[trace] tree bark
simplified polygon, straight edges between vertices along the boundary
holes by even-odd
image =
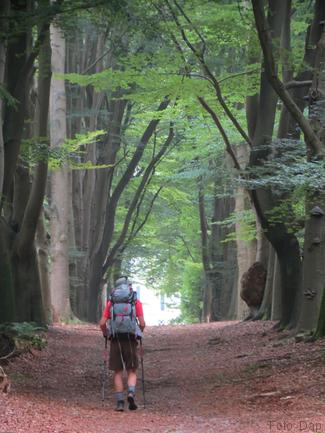
[[[14,265],[19,276],[15,275],[16,287],[16,297],[17,313],[21,320],[27,320],[33,317],[37,322],[45,322],[44,309],[42,298],[41,280],[39,273],[38,258],[36,253],[35,240],[37,225],[41,211],[44,197],[47,178],[47,155],[45,151],[45,154],[37,164],[34,174],[33,184],[29,189],[29,174],[25,168],[20,167],[23,176],[28,178],[28,182],[21,183],[25,189],[28,185],[28,192],[17,194],[17,188],[15,188],[15,219],[20,229],[16,237],[14,248]],[[51,72],[50,64],[51,52],[49,36],[49,24],[46,28],[43,25],[42,29],[44,37],[39,53],[38,96],[38,106],[36,112],[36,128],[35,132],[46,144],[47,138],[47,128],[49,105],[49,99]],[[30,316],[26,316],[27,312],[26,305],[30,305],[31,311]],[[16,209],[24,209],[20,216]],[[30,269],[30,273],[26,272],[27,264]],[[16,176],[20,172],[17,170]]]
[[[203,303],[202,320],[208,323],[213,320],[212,304],[213,294],[213,286],[211,276],[212,272],[212,268],[210,260],[209,250],[208,233],[208,228],[206,215],[205,208],[205,200],[203,184],[202,179],[198,179],[198,195],[199,217],[200,223],[201,245],[202,262],[204,271],[204,283],[205,283],[203,291]]]
[[[10,252],[12,232],[4,220],[0,217],[0,295],[1,299],[0,308],[0,322],[9,322],[14,321],[16,317],[15,304],[15,295],[13,273]]]
[[[311,330],[316,326],[319,313],[319,308],[325,277],[322,264],[324,259],[323,235],[325,227],[322,209],[318,216],[313,214],[313,210],[317,206],[321,209],[324,205],[323,200],[311,190],[307,200],[307,212],[308,218],[306,226],[304,247],[305,245],[303,272],[303,290],[304,300],[302,304],[302,310],[297,328]],[[258,1],[252,0],[255,19],[260,40],[263,51],[266,69],[269,81],[284,103],[289,111],[304,133],[309,157],[324,158],[324,141],[323,134],[324,128],[320,119],[319,113],[315,112],[312,121],[308,121],[296,105],[288,92],[283,86],[277,75],[272,49],[270,33],[266,26],[266,22],[263,9]],[[319,94],[324,94],[323,72],[325,37],[322,36],[318,47],[314,73],[313,88],[309,95],[312,103],[324,97]],[[319,16],[316,27],[324,20],[325,7],[323,2],[317,1],[315,5],[316,11],[315,16]],[[277,251],[282,272],[283,267],[282,258],[289,254],[288,248]],[[319,111],[323,111],[323,107],[319,106]],[[291,259],[291,268],[295,267]]]
[[[274,274],[275,266],[274,268],[275,260],[275,256],[276,254],[274,249],[269,242],[269,250],[267,268],[266,266],[267,271],[267,275],[264,293],[262,302],[258,311],[253,320],[258,320],[262,319],[266,320],[270,320],[271,317],[272,301],[273,284]]]
[[[296,293],[300,282],[300,255],[299,244],[295,236],[288,231],[284,223],[269,224],[266,213],[278,205],[278,199],[270,189],[256,189],[251,192],[251,196],[259,219],[266,236],[273,246],[276,251],[279,262],[282,282],[281,323],[282,327],[288,326],[291,322]],[[273,62],[270,67],[270,55],[269,50],[265,50],[261,42],[263,50],[265,67],[262,71],[259,110],[259,114],[253,142],[253,150],[250,157],[250,166],[252,167],[264,164],[265,160],[272,151],[272,139],[277,99],[277,94],[273,88],[274,80],[272,81],[270,77],[276,75],[276,66],[272,58]],[[289,16],[288,11],[288,1],[271,0],[270,5],[268,25],[264,17],[263,26],[258,25],[258,19],[255,15],[260,37],[262,38],[260,28],[268,28],[269,32],[272,28],[272,35],[273,39],[280,39],[284,24],[284,19]],[[262,6],[253,0],[254,14]],[[266,51],[268,55],[266,58]]]
[[[49,273],[49,242],[45,225],[44,216],[44,212],[42,212],[39,218],[39,221],[37,226],[36,243],[37,250],[38,264],[40,279],[41,287],[42,299],[45,321],[46,323],[51,324],[52,322],[52,308],[50,288]]]
[[[320,309],[325,282],[325,270],[324,266],[325,258],[325,201],[323,195],[323,191],[315,190],[307,190],[306,199],[306,221],[304,247],[303,276],[303,287],[301,311],[298,324],[298,330],[315,331],[320,314]],[[323,31],[318,43],[316,55],[313,81],[310,93],[313,98],[313,103],[310,108],[311,116],[310,121],[313,128],[325,150],[325,125],[324,118],[325,108],[323,104],[325,92],[325,81],[324,77],[325,69],[325,28],[323,24]],[[308,154],[311,161],[315,155],[312,148],[310,148]],[[324,9],[324,14],[322,18],[325,19],[325,6]]]
[[[249,241],[238,239],[236,240],[237,250],[238,278],[237,282],[236,303],[236,312],[235,317],[240,320],[245,319],[249,314],[249,309],[245,302],[241,298],[240,294],[241,288],[241,280],[243,275],[256,260],[257,247],[257,243],[255,240]],[[244,211],[251,208],[251,206],[247,192],[244,188],[239,187],[235,192],[235,213],[239,214]],[[236,155],[242,167],[246,166],[249,159],[249,150],[248,145],[242,144],[236,148]],[[237,220],[235,228],[237,233],[241,232],[241,222]]]
[[[323,337],[325,334],[325,289],[323,289],[323,290],[322,300],[320,308],[320,312],[317,324],[317,328],[315,333],[315,337],[318,338]]]
[[[3,101],[1,97],[0,104],[0,193],[1,195],[3,190],[4,170],[4,149],[3,126]],[[4,39],[0,41],[0,85],[4,84],[5,73],[6,59],[6,42]],[[0,15],[5,17],[8,13],[10,8],[10,0],[3,0],[0,5]],[[6,32],[8,27],[8,23],[6,19],[3,18],[2,23],[3,32]]]
[[[68,191],[69,189],[68,170],[64,162],[62,167],[52,172],[51,181],[51,255],[52,259],[50,279],[51,296],[53,308],[53,320],[56,322],[69,319],[71,315],[69,292],[69,254],[68,235],[69,213]],[[50,127],[51,145],[53,148],[61,146],[66,139],[66,104],[65,85],[64,81],[53,77],[51,84],[51,101],[50,106],[51,120]],[[51,31],[52,61],[52,71],[55,73],[65,73],[65,40],[61,30],[56,24],[51,24]]]
[[[315,331],[320,313],[320,306],[325,283],[325,269],[324,265],[325,261],[325,215],[313,215],[313,209],[319,207],[325,210],[325,202],[321,195],[316,194],[311,200],[308,200],[307,207],[307,218],[305,232],[303,271],[303,286],[301,304],[301,312],[299,317],[298,326],[298,331]]]
[[[44,40],[40,52],[38,61],[39,63],[38,86],[38,105],[36,111],[36,136],[40,137],[40,140],[43,144],[43,154],[35,169],[32,186],[25,209],[17,245],[17,249],[20,255],[28,253],[30,245],[34,242],[37,226],[43,203],[47,179],[48,167],[48,158],[47,154],[48,144],[48,121],[51,73],[51,51],[49,31],[49,26],[47,26],[47,31],[44,35]]]
[[[2,199],[6,198],[6,208],[4,209],[0,235],[3,252],[0,260],[4,275],[3,282],[7,293],[4,297],[11,319],[17,321],[35,321],[39,323],[44,323],[44,315],[36,251],[34,242],[37,222],[43,200],[46,177],[46,172],[42,180],[36,173],[33,185],[30,191],[30,174],[28,168],[17,164],[22,136],[30,138],[31,132],[29,125],[24,125],[28,105],[27,100],[32,84],[31,80],[35,58],[40,52],[39,75],[40,97],[43,103],[41,120],[39,124],[46,133],[48,104],[48,88],[49,76],[44,77],[50,68],[42,62],[49,54],[47,36],[48,25],[43,24],[38,33],[40,45],[31,50],[31,29],[19,30],[16,38],[9,41],[7,53],[7,85],[10,92],[17,100],[18,107],[17,111],[12,107],[6,107],[5,120],[5,174]],[[20,12],[26,12],[28,6],[26,2],[12,3],[12,7]],[[15,304],[14,308],[7,303],[12,304],[13,295]],[[11,181],[15,175],[15,184]]]
[[[6,106],[4,120],[5,127],[3,131],[4,139],[4,173],[1,203],[6,205],[5,210],[10,219],[12,209],[12,195],[13,187],[12,183],[14,178],[21,141],[24,130],[24,122],[27,111],[27,97],[31,84],[30,79],[32,71],[32,63],[27,71],[26,66],[28,59],[28,53],[30,50],[30,31],[20,31],[14,39],[10,39],[7,46],[6,67],[7,71],[6,76],[6,83],[8,92],[17,100],[17,106]],[[24,1],[20,4],[11,6],[22,13],[26,12],[28,2]],[[22,70],[26,70],[26,73],[21,77]]]
[[[268,25],[264,15],[263,4],[258,0],[252,0],[255,21],[264,57],[265,71],[272,87],[286,106],[292,116],[300,126],[304,134],[307,145],[312,148],[315,155],[322,156],[323,152],[322,144],[317,136],[314,132],[310,124],[292,98],[279,78],[277,73],[277,69],[272,50],[272,41],[270,33],[270,28]],[[280,0],[274,0],[269,3],[277,7],[278,7],[277,2]],[[284,0],[282,6],[285,6],[286,2]],[[273,34],[273,39],[277,34]],[[282,13],[284,17],[286,14]]]
[[[274,321],[280,321],[281,319],[281,315],[282,309],[281,304],[282,302],[281,297],[282,291],[282,287],[280,271],[279,262],[277,257],[275,253],[274,271],[273,278],[272,296],[271,313],[271,320]]]

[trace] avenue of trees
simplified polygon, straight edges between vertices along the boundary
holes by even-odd
[[[44,323],[73,320],[97,322],[107,292],[118,274],[129,274],[166,295],[177,294],[181,299],[181,321],[212,321],[224,319],[244,319],[250,312],[240,296],[242,275],[257,261],[266,271],[265,287],[254,309],[253,318],[276,320],[279,328],[323,336],[325,332],[325,114],[325,3],[320,0],[149,0],[73,0],[1,0],[0,5],[0,239],[0,322],[29,321]]]

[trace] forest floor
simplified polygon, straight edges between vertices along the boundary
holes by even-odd
[[[41,351],[34,351],[10,362],[5,368],[12,382],[11,393],[0,395],[0,433],[199,433],[296,433],[325,432],[325,339],[314,343],[297,342],[287,334],[275,332],[270,322],[216,322],[218,323],[183,326],[167,326],[147,328],[144,340],[144,359],[147,407],[142,407],[141,379],[138,384],[137,395],[138,411],[114,412],[115,403],[112,388],[112,377],[109,373],[105,402],[101,397],[101,374],[104,356],[104,341],[97,327],[92,325],[71,325],[50,327],[48,334],[48,346]]]

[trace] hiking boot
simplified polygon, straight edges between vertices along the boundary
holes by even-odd
[[[124,411],[124,402],[123,400],[119,400],[118,402],[117,400],[117,405],[115,409],[115,411],[121,412]]]
[[[135,402],[135,396],[133,392],[129,392],[128,395],[127,400],[129,404],[129,410],[136,410],[137,408],[137,406]]]

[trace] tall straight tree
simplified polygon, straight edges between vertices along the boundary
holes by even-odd
[[[69,182],[68,169],[64,162],[62,165],[51,173],[51,260],[50,287],[54,322],[68,319],[71,315],[69,292],[69,249],[68,238],[69,216]],[[53,75],[51,85],[50,114],[50,128],[51,146],[53,149],[58,148],[63,145],[67,137],[66,114],[66,101],[65,82]],[[65,71],[65,38],[57,22],[54,22],[51,26],[52,66],[53,73],[59,73],[63,74]]]
[[[11,320],[14,314],[14,298],[13,285],[10,267],[8,252],[6,249],[8,230],[0,224],[0,250],[1,248],[0,257],[0,295],[2,299],[0,310],[0,317],[4,320]],[[3,98],[1,98],[0,105],[0,203],[2,200],[1,195],[2,197],[4,175],[5,155],[3,131],[4,109]],[[0,85],[3,90],[5,76],[7,42],[3,34],[0,41]],[[9,10],[10,2],[9,0],[1,2],[0,8],[0,14],[6,16]],[[5,31],[8,23],[3,19],[3,27]],[[0,206],[0,213],[1,211],[1,204]]]
[[[13,25],[13,34],[9,33],[8,38],[6,61],[6,88],[16,101],[16,106],[6,104],[4,119],[4,171],[3,186],[1,195],[0,244],[0,273],[1,311],[1,320],[31,321],[44,322],[44,316],[41,289],[35,244],[35,237],[38,219],[42,208],[47,174],[47,162],[45,157],[33,168],[29,166],[29,161],[23,158],[19,158],[23,138],[31,138],[31,128],[25,122],[27,117],[33,110],[30,97],[35,58],[39,55],[39,69],[38,94],[41,107],[37,115],[37,130],[39,135],[46,137],[47,127],[50,76],[49,59],[50,55],[49,36],[49,15],[43,14],[35,33],[37,42],[33,44],[32,27],[26,24],[24,20],[25,15],[30,17],[30,7],[36,7],[36,3],[23,1],[10,3],[11,18]],[[39,2],[35,11],[40,12],[48,8],[48,1],[44,0]]]
[[[323,295],[325,284],[325,270],[324,266],[325,256],[325,208],[324,185],[323,188],[316,188],[307,190],[306,197],[306,221],[304,243],[303,282],[301,305],[298,325],[298,329],[310,331],[316,329],[319,316],[325,314],[321,309],[321,300]],[[312,127],[323,146],[322,156],[316,159],[324,159],[325,151],[325,132],[324,111],[323,103],[325,92],[325,27],[324,23],[325,17],[325,7],[324,2],[316,2],[316,11],[315,15],[321,24],[321,33],[317,45],[314,67],[312,85],[309,92],[311,100],[310,113],[311,113],[310,120]],[[313,162],[317,156],[311,147],[308,150],[308,157],[309,161]]]
[[[0,191],[2,191],[4,171],[4,144],[2,127],[3,121],[3,98],[1,98],[0,103]],[[7,42],[2,34],[0,41],[0,86],[3,86],[4,82],[5,73],[6,57],[6,48]],[[6,16],[8,13],[10,4],[9,0],[4,0],[0,5],[0,16]],[[7,21],[3,18],[3,27],[6,32],[8,25]]]

